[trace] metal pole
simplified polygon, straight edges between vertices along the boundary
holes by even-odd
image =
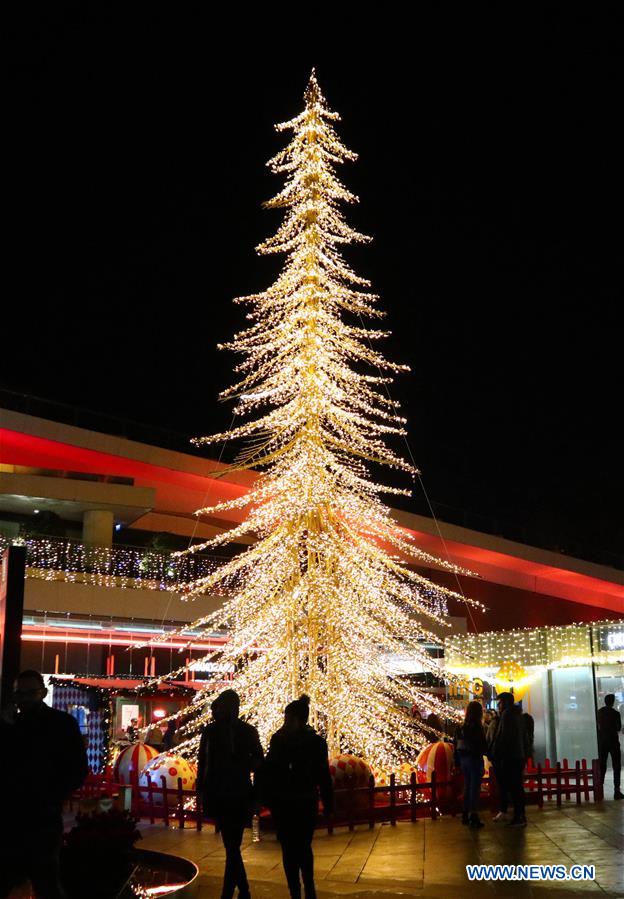
[[[596,739],[596,744],[598,750],[599,748],[599,739],[597,719],[598,701],[596,682],[596,668],[594,660],[593,628],[590,622],[588,625],[589,631],[591,666],[592,681],[594,698],[594,720]]]
[[[0,710],[10,703],[13,690],[13,683],[20,669],[22,620],[23,619],[24,585],[26,562],[26,546],[10,546],[0,557]]]

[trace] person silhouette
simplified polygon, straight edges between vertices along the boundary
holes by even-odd
[[[329,768],[327,743],[308,723],[310,701],[306,695],[286,705],[284,725],[271,738],[263,772],[263,793],[266,803],[270,808],[282,851],[284,869],[291,898],[300,899],[302,882],[306,899],[314,899],[315,894],[312,840],[318,813],[319,793],[323,804],[324,813],[329,816],[333,813],[333,788]]]
[[[621,774],[621,754],[619,736],[622,726],[620,713],[614,708],[615,700],[615,694],[607,694],[604,699],[605,705],[598,710],[597,715],[599,758],[602,782],[604,784],[607,766],[608,756],[611,755],[614,780],[614,799],[619,800],[624,799],[624,795],[620,790]]]
[[[222,899],[231,899],[237,887],[239,899],[248,899],[250,892],[241,852],[243,833],[249,822],[256,803],[255,788],[250,775],[258,776],[263,762],[263,752],[257,729],[239,718],[240,698],[234,690],[228,689],[221,693],[212,704],[213,721],[204,727],[200,741],[198,761],[197,791],[202,798],[204,811],[215,820],[220,830],[226,854]]]
[[[455,755],[463,776],[464,788],[462,823],[478,829],[484,826],[478,815],[481,783],[484,771],[484,756],[487,751],[487,744],[482,722],[483,714],[483,707],[477,699],[467,703],[463,724],[456,731],[455,743],[456,747]]]
[[[170,752],[177,744],[178,739],[177,734],[176,722],[174,719],[170,719],[167,724],[163,739],[163,747],[166,752]]]
[[[525,799],[523,776],[527,753],[527,745],[524,721],[520,710],[515,703],[513,693],[504,692],[498,695],[498,703],[500,718],[490,746],[489,755],[492,761],[501,796],[501,811],[494,819],[495,821],[506,820],[506,812],[509,796],[513,804],[513,818],[507,822],[510,827],[526,827],[527,823],[525,812]]]
[[[82,785],[89,772],[84,741],[75,718],[65,712],[49,707],[44,701],[48,691],[42,676],[38,671],[28,670],[22,672],[14,682],[14,706],[7,711],[2,729],[2,743],[0,747],[0,765],[3,771],[11,771],[3,797],[4,807],[9,814],[10,823],[0,844],[0,896],[9,895],[12,888],[29,879],[36,899],[61,899],[66,896],[60,877],[60,854],[63,836],[62,808],[64,800]]]

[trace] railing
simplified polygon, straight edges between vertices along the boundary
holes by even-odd
[[[51,580],[62,580],[106,587],[136,588],[174,591],[214,571],[225,559],[198,553],[180,556],[137,547],[115,546],[109,547],[88,545],[77,541],[46,537],[34,537],[19,540],[27,547],[27,577]],[[0,551],[13,542],[0,534]]]
[[[81,788],[73,793],[69,801],[70,811],[77,804],[79,808],[89,807],[93,804],[108,807],[115,804],[125,808],[138,817],[148,819],[152,824],[161,819],[166,827],[173,821],[177,821],[179,828],[184,828],[186,821],[192,821],[199,832],[202,828],[203,814],[200,795],[195,791],[184,789],[181,776],[177,780],[177,786],[169,787],[165,776],[160,777],[160,786],[148,776],[145,783],[140,783],[135,773],[126,784],[122,776],[119,782],[113,780],[111,770],[107,769],[105,773],[98,775],[90,774]]]
[[[428,817],[434,821],[442,815],[456,815],[461,811],[462,779],[458,769],[453,769],[450,780],[440,781],[433,772],[430,781],[420,783],[413,771],[409,783],[398,783],[392,774],[388,785],[376,785],[372,775],[367,786],[358,787],[352,786],[334,792],[336,812],[330,820],[319,815],[318,828],[326,828],[330,835],[336,826],[347,826],[351,832],[356,825],[367,824],[371,830],[377,823],[388,822],[393,826],[399,821],[415,822],[420,818]],[[128,784],[113,782],[110,772],[103,775],[92,775],[83,788],[74,795],[73,802],[97,798],[116,798],[123,790],[131,790],[130,807],[137,816],[148,819],[152,824],[161,819],[166,827],[174,820],[182,830],[188,821],[201,831],[204,818],[200,796],[193,790],[185,790],[179,777],[176,787],[168,787],[165,776],[160,778],[160,785],[149,778],[141,785],[135,775]],[[526,803],[542,808],[545,802],[554,801],[559,809],[564,798],[568,801],[574,796],[577,806],[583,801],[600,801],[604,798],[599,761],[594,759],[589,767],[586,760],[576,761],[572,767],[565,758],[562,763],[529,765],[523,774]],[[492,769],[482,785],[481,806],[497,811],[498,792],[494,775]],[[271,826],[270,814],[264,813],[261,819],[266,826]]]
[[[388,785],[376,786],[372,775],[367,787],[351,787],[344,791],[336,791],[336,805],[338,809],[340,793],[344,798],[342,813],[326,824],[329,833],[337,823],[346,824],[352,831],[355,824],[368,823],[370,829],[377,822],[388,822],[394,826],[398,820],[410,820],[414,822],[423,816],[435,820],[442,814],[456,815],[461,809],[463,794],[462,778],[458,769],[453,769],[449,780],[439,781],[433,771],[430,782],[419,782],[413,771],[408,784],[397,783],[393,774]],[[583,801],[601,801],[604,797],[599,761],[593,760],[590,768],[585,759],[575,762],[572,768],[565,758],[562,763],[557,762],[553,767],[548,759],[544,765],[529,763],[523,774],[526,804],[544,808],[544,801],[555,801],[557,807],[561,807],[563,798],[568,801],[574,796],[577,806]],[[498,810],[498,789],[494,772],[490,769],[488,777],[482,781],[481,804],[494,812]]]
[[[577,805],[581,805],[581,796],[588,802],[592,793],[595,801],[601,801],[604,797],[602,778],[598,760],[593,760],[591,768],[588,768],[587,759],[577,760],[571,768],[567,759],[551,765],[550,760],[546,759],[544,765],[530,766],[525,773],[525,780],[530,786],[529,796],[534,796],[534,801],[541,809],[544,804],[544,798],[548,801],[555,800],[557,807],[561,807],[563,797],[568,801],[574,796]]]

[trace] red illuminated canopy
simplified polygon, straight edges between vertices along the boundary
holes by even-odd
[[[180,514],[187,514],[202,506],[244,495],[249,488],[223,479],[218,479],[119,455],[102,452],[9,429],[0,429],[0,461],[20,466],[92,473],[133,478],[137,486],[148,486],[156,489],[158,510],[175,510]],[[620,615],[624,615],[624,586],[577,571],[450,539],[442,540],[437,536],[407,528],[421,548],[433,554],[453,561],[476,572],[485,580],[590,606]],[[233,521],[241,521],[242,512],[235,511],[224,516]],[[250,484],[255,476],[250,473]]]

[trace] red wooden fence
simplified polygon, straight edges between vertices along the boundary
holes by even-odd
[[[336,790],[336,805],[341,813],[329,821],[319,817],[319,827],[327,827],[330,834],[339,823],[353,830],[356,824],[367,824],[372,829],[376,823],[387,822],[394,826],[398,820],[416,821],[420,817],[429,817],[435,821],[440,814],[456,815],[461,809],[462,781],[456,768],[448,781],[438,781],[434,772],[429,782],[420,783],[413,772],[408,783],[397,783],[393,774],[388,785],[375,785],[372,775],[367,786]],[[165,776],[160,778],[160,786],[150,780],[140,787],[136,774],[129,785],[114,783],[110,771],[102,775],[90,775],[86,783],[72,798],[72,802],[107,798],[117,802],[121,792],[129,787],[131,791],[131,809],[133,813],[154,823],[161,819],[166,827],[174,820],[182,829],[188,821],[201,831],[203,819],[200,797],[193,791],[183,789],[180,777],[176,788],[167,788]],[[603,800],[603,790],[598,760],[593,760],[589,768],[585,759],[577,761],[572,768],[566,759],[553,765],[548,760],[536,766],[530,761],[524,773],[525,801],[543,808],[545,803],[555,802],[560,808],[564,797],[568,802],[573,796],[576,803]],[[481,804],[496,811],[498,796],[494,774],[492,768],[483,782]],[[271,821],[267,814],[263,819]]]

